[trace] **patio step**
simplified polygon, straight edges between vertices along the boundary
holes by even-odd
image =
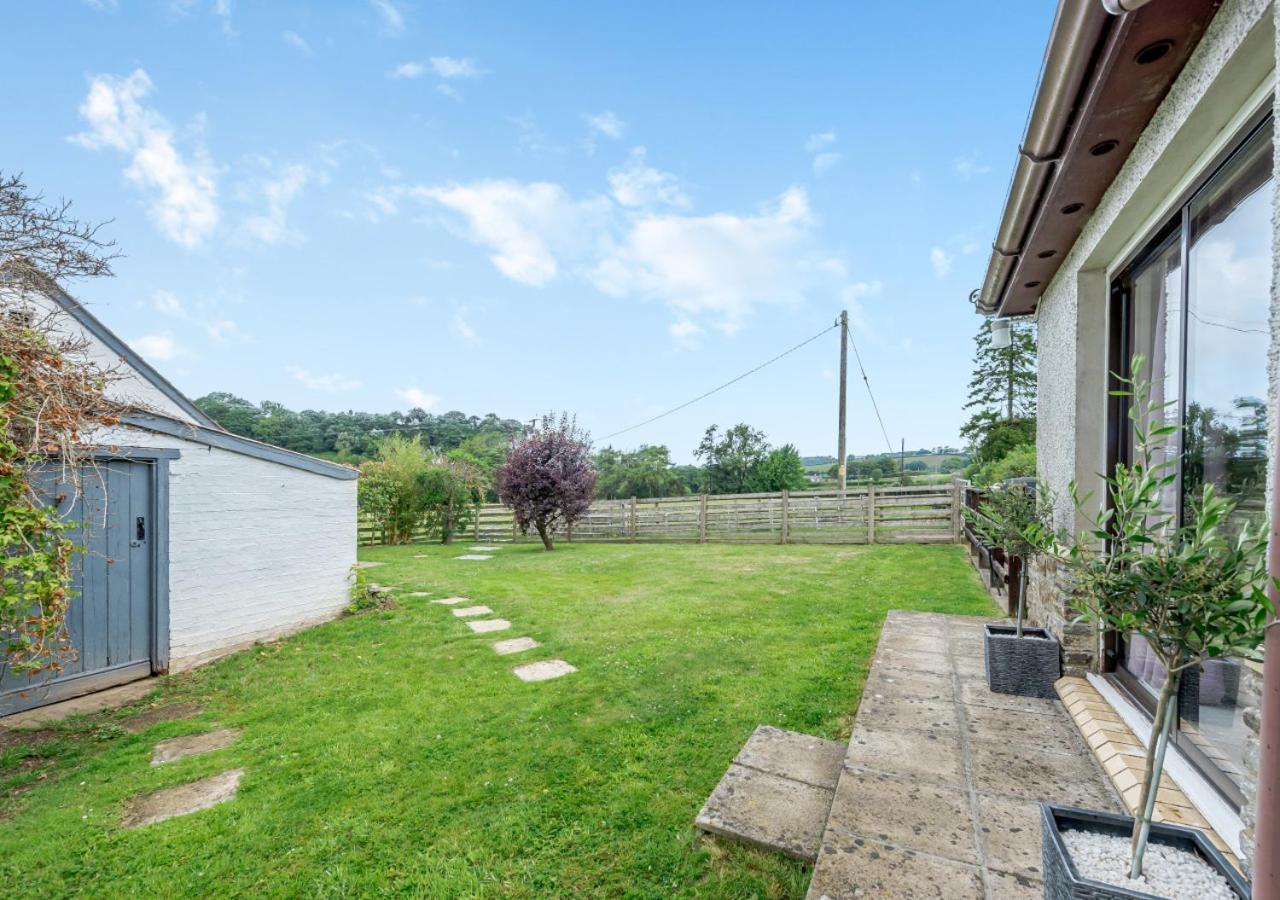
[[[813,862],[817,856],[847,748],[844,744],[760,724],[742,748],[694,821],[700,830]]]

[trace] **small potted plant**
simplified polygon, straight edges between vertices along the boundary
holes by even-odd
[[[1027,573],[1033,559],[1043,555],[1051,543],[1052,503],[1047,488],[1034,489],[1022,483],[1014,483],[992,489],[981,501],[977,511],[965,510],[971,526],[985,544],[1004,550],[1007,566],[1012,567],[1014,558],[1020,560],[1015,625],[989,624],[985,627],[984,642],[987,682],[991,691],[1050,699],[1055,698],[1054,685],[1060,675],[1060,644],[1046,629],[1025,627]]]
[[[1208,483],[1180,520],[1169,502],[1178,485],[1174,453],[1165,451],[1168,440],[1181,426],[1164,422],[1169,404],[1150,406],[1147,383],[1138,380],[1143,359],[1134,357],[1134,377],[1119,394],[1133,397],[1130,414],[1135,442],[1134,460],[1105,479],[1106,502],[1090,520],[1092,527],[1061,553],[1073,578],[1072,603],[1102,628],[1141,637],[1164,671],[1146,755],[1137,814],[1131,817],[1044,805],[1042,843],[1046,897],[1249,897],[1248,885],[1200,831],[1152,822],[1158,787],[1176,719],[1179,685],[1185,674],[1195,672],[1208,661],[1256,655],[1273,608],[1266,591],[1266,528],[1237,516],[1236,504],[1218,495]],[[1072,494],[1078,509],[1086,504],[1073,487]]]

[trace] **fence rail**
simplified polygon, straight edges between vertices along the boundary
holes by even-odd
[[[812,491],[611,500],[597,500],[571,530],[557,532],[560,540],[591,542],[688,542],[869,544],[874,543],[950,543],[960,540],[962,523],[960,508],[962,498],[957,482],[950,484],[895,487],[857,487],[845,491]],[[537,534],[520,535],[510,510],[498,504],[485,504],[460,540],[487,543],[537,541]],[[358,538],[362,545],[383,543],[383,536],[373,521],[361,519]],[[414,533],[413,543],[432,542],[440,538],[423,529]]]

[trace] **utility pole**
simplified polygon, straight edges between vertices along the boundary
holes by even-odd
[[[905,438],[901,438],[900,453],[900,483],[904,485],[906,484],[905,468]]]
[[[847,388],[848,322],[847,311],[842,311],[839,316],[840,334],[839,410],[838,417],[838,476],[839,490],[843,499],[847,484],[846,420]]]

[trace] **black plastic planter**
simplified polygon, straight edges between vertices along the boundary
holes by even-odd
[[[1018,636],[1014,625],[986,625],[984,637],[987,680],[989,688],[994,692],[1050,699],[1055,699],[1054,684],[1060,676],[1060,646],[1058,641],[1043,629],[1024,627],[1022,637]]]
[[[1044,874],[1044,897],[1048,900],[1159,900],[1156,895],[1131,890],[1082,877],[1070,857],[1062,838],[1062,831],[1087,830],[1128,838],[1132,831],[1133,817],[1042,803],[1042,866]],[[1153,822],[1150,832],[1150,843],[1171,844],[1196,853],[1224,877],[1239,898],[1246,900],[1250,897],[1250,886],[1200,831],[1186,827]]]

